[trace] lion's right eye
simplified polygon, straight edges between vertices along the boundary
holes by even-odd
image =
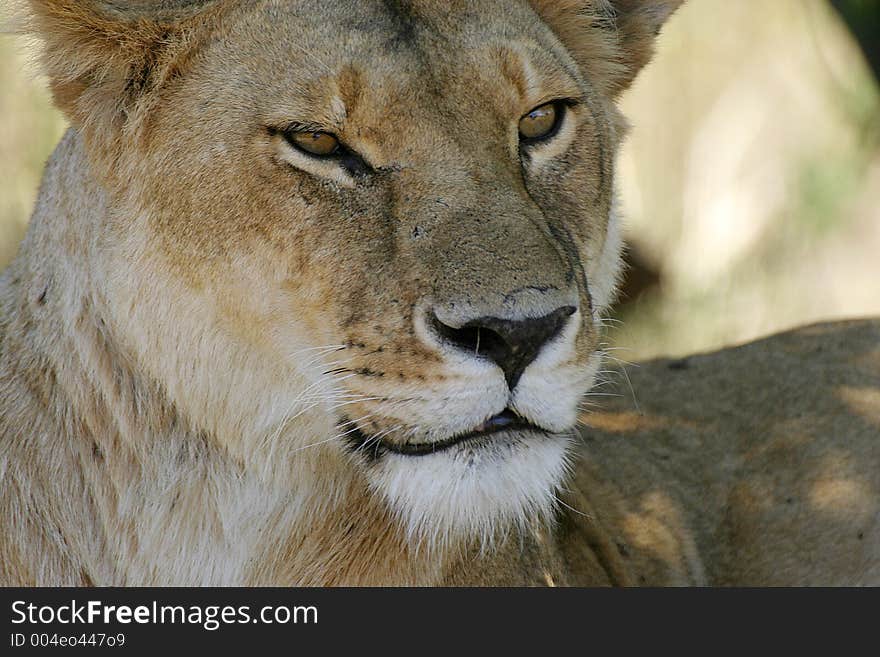
[[[565,112],[565,105],[561,102],[557,101],[542,105],[534,109],[520,119],[519,126],[520,139],[526,144],[547,140],[554,136],[561,125]]]
[[[311,155],[321,157],[325,157],[339,154],[341,150],[341,145],[338,138],[331,134],[326,132],[302,131],[293,131],[287,133],[288,140],[297,148]]]

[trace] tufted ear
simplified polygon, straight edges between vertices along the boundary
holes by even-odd
[[[530,0],[533,7],[545,22],[550,26],[586,72],[613,98],[628,88],[637,74],[651,59],[654,49],[654,42],[662,26],[684,0]]]
[[[221,4],[218,0],[26,0],[24,21],[25,29],[43,41],[42,64],[48,76],[55,101],[75,125],[105,128],[125,126],[145,112],[149,95],[178,73],[196,44],[206,22],[216,15]]]

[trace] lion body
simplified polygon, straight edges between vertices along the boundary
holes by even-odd
[[[601,315],[611,302],[620,264],[620,238],[613,207],[613,157],[624,127],[613,101],[650,56],[651,42],[677,0],[651,0],[649,9],[631,0],[499,3],[384,2],[336,4],[266,0],[132,3],[125,9],[87,0],[30,0],[31,25],[46,41],[45,63],[56,101],[74,123],[49,162],[27,237],[0,281],[0,579],[4,585],[230,585],[645,584],[873,581],[877,574],[876,445],[877,325],[830,329],[820,358],[784,362],[786,387],[775,381],[756,399],[749,380],[763,362],[816,340],[811,331],[695,360],[701,366],[670,374],[663,364],[646,366],[634,381],[643,416],[608,407],[585,416],[592,429],[571,432],[599,367]],[[492,330],[472,342],[471,325],[533,327],[561,310],[567,318],[514,377],[485,354]],[[544,144],[517,142],[516,119],[553,98],[564,119]],[[331,160],[313,157],[291,145],[290,130],[332,130],[353,149]],[[530,425],[497,438],[457,442],[470,428],[516,416]],[[830,376],[846,402],[826,408],[836,440],[801,432],[821,425],[832,381],[814,383]],[[784,409],[787,421],[774,428],[768,409]]]

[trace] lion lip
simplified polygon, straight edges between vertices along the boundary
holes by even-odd
[[[444,451],[466,442],[487,437],[500,432],[522,431],[546,434],[548,431],[529,422],[509,409],[505,410],[493,416],[466,433],[459,434],[443,440],[418,443],[394,443],[380,439],[376,439],[357,430],[350,434],[351,442],[357,451],[362,451],[375,459],[387,452],[407,456],[420,456],[434,454]]]

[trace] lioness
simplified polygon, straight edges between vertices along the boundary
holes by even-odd
[[[349,0],[88,1],[30,0],[27,25],[45,41],[44,63],[55,99],[73,124],[49,163],[28,236],[0,284],[0,583],[26,585],[293,585],[842,583],[878,581],[878,327],[867,324],[849,345],[835,343],[836,378],[815,388],[774,370],[738,396],[722,390],[738,372],[792,348],[786,339],[750,357],[710,357],[688,369],[644,369],[697,409],[670,417],[643,398],[648,414],[632,416],[625,408],[587,414],[588,429],[574,428],[601,366],[600,327],[619,273],[621,240],[613,203],[614,157],[625,127],[614,102],[650,57],[653,39],[681,0]],[[738,424],[754,414],[749,404],[773,393],[780,408],[801,409],[828,398],[830,384],[849,385],[846,400],[865,413],[839,447],[799,436],[796,416],[775,426]],[[757,435],[725,440],[739,426]],[[646,441],[619,440],[634,432]]]

